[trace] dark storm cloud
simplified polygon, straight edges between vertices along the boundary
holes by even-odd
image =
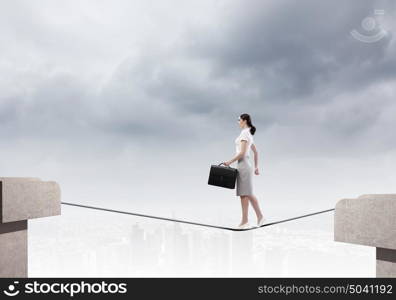
[[[379,3],[375,1],[348,1],[340,2],[305,0],[307,1],[278,1],[274,2],[262,1],[252,1],[247,7],[244,2],[240,2],[220,21],[220,26],[206,27],[199,27],[187,32],[186,37],[189,42],[189,53],[195,57],[203,57],[213,62],[217,76],[232,78],[245,73],[249,74],[245,83],[249,84],[246,88],[259,86],[262,97],[274,101],[282,101],[298,99],[306,101],[314,94],[330,87],[338,93],[344,90],[353,89],[394,77],[396,73],[396,61],[391,51],[386,52],[392,38],[391,31],[389,36],[376,43],[369,45],[358,41],[349,34],[352,29],[358,29],[363,18],[373,13]],[[394,14],[394,2],[384,1],[384,8],[388,16]]]

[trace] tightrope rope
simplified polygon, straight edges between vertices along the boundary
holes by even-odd
[[[323,213],[327,212],[334,211],[334,209],[329,209],[300,216],[295,217],[282,220],[273,222],[266,223],[259,227],[254,227],[243,229],[213,225],[201,223],[182,220],[155,216],[137,213],[130,212],[111,209],[91,206],[84,205],[75,203],[61,202],[61,204],[66,205],[84,208],[104,211],[122,214],[132,215],[142,217],[157,219],[175,222],[188,224],[206,227],[208,227],[226,230],[237,231],[244,231],[257,229],[259,228],[277,224],[294,220]]]

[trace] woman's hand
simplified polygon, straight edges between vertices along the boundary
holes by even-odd
[[[259,175],[259,171],[258,167],[256,167],[254,173],[257,175]]]
[[[222,163],[226,166],[228,166],[232,163],[230,161],[226,161]]]

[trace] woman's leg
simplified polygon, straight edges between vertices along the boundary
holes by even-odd
[[[250,201],[254,209],[258,220],[262,218],[263,216],[260,209],[258,200],[257,199],[254,195],[249,195],[248,198]]]
[[[241,198],[242,213],[242,220],[240,224],[240,225],[244,224],[248,222],[248,214],[249,200],[248,196],[244,195],[239,197]]]

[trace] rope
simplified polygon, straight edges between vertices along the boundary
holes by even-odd
[[[221,229],[225,230],[238,231],[245,231],[252,230],[256,229],[289,221],[302,218],[319,214],[327,212],[334,211],[334,209],[329,209],[300,216],[295,217],[274,222],[266,223],[259,227],[253,227],[245,229],[241,229],[229,227],[220,226],[201,223],[182,220],[162,217],[155,216],[143,214],[117,210],[105,208],[90,206],[80,204],[64,202],[61,202],[61,204],[66,205],[84,208],[104,211],[116,213],[123,214],[138,216],[143,217],[163,220],[175,222],[188,224],[206,227]]]

